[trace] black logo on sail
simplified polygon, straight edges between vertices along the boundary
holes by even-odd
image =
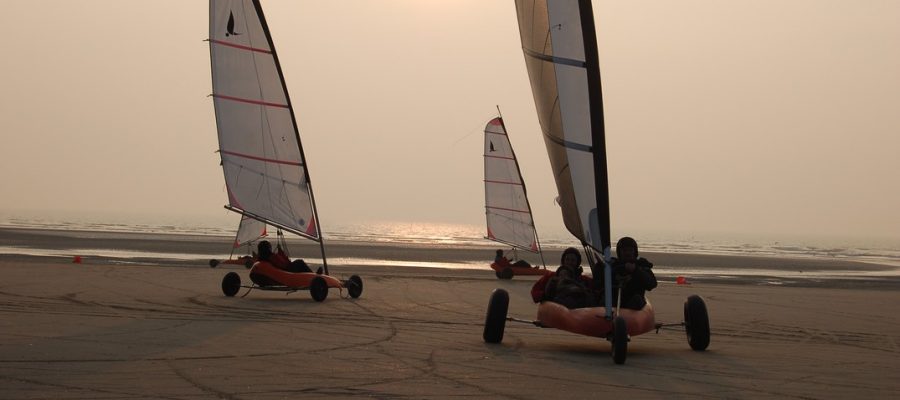
[[[236,36],[241,34],[236,32],[234,30],[235,23],[234,20],[233,12],[229,12],[229,18],[226,27],[226,32],[225,37],[232,36]]]
[[[496,151],[494,147],[493,142],[489,142],[490,146],[489,150],[490,152],[494,152]]]

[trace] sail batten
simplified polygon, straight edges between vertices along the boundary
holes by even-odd
[[[535,243],[537,237],[530,207],[516,157],[508,137],[502,118],[498,117],[488,122],[485,128],[484,159],[485,210],[488,233],[487,238],[520,249],[531,252],[538,252],[539,250]]]
[[[321,243],[321,233],[307,165],[292,105],[276,50],[259,0],[211,0],[209,36],[213,91],[212,96],[215,107],[220,156],[228,195],[228,209],[278,228]]]

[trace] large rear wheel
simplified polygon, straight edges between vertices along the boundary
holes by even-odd
[[[483,338],[486,343],[500,343],[503,337],[508,310],[509,300],[509,296],[506,290],[498,288],[493,291],[490,298],[486,315],[483,334]]]
[[[225,296],[229,297],[233,297],[240,290],[241,280],[239,275],[235,272],[228,272],[224,277],[221,284],[222,291]]]
[[[328,295],[328,287],[327,283],[323,277],[319,276],[315,276],[312,281],[309,289],[311,296],[315,301],[320,302],[324,301]]]
[[[703,299],[697,295],[693,295],[688,297],[684,304],[684,324],[688,342],[691,348],[696,351],[702,351],[706,349],[710,342],[710,328],[707,308]]]
[[[358,298],[362,294],[363,288],[363,283],[361,278],[357,275],[352,275],[344,284],[348,291],[348,294],[353,298]]]
[[[615,364],[624,364],[627,356],[627,346],[628,342],[627,325],[626,320],[622,317],[616,317],[613,326],[612,349],[612,357]]]
[[[514,275],[514,273],[511,267],[504,267],[498,274],[498,278],[506,280],[512,279]]]

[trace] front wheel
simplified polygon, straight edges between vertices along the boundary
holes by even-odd
[[[612,349],[612,357],[615,364],[624,364],[626,360],[627,354],[628,335],[627,332],[627,323],[623,317],[616,317],[613,326]]]
[[[310,288],[309,288],[311,296],[315,301],[320,302],[324,301],[327,297],[328,293],[328,287],[327,283],[324,278],[320,276],[316,276],[311,282]]]
[[[215,268],[219,263],[219,261],[215,259],[210,259],[209,261],[209,265],[211,268]]]
[[[483,338],[486,343],[500,343],[503,338],[508,310],[509,300],[509,296],[506,290],[498,288],[493,291],[490,298],[484,324]]]
[[[361,278],[357,275],[352,275],[344,284],[348,290],[348,294],[353,298],[358,298],[361,296],[363,289],[363,283]]]
[[[229,297],[233,297],[239,291],[241,283],[240,277],[237,273],[233,272],[228,272],[224,277],[221,284],[222,291],[225,296]]]
[[[688,297],[684,304],[684,324],[688,342],[691,348],[696,351],[704,351],[708,346],[710,342],[710,328],[707,308],[703,299],[697,295],[693,295]]]

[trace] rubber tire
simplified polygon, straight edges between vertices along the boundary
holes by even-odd
[[[210,258],[209,263],[210,268],[215,268],[219,263],[219,261],[215,259],[211,259]]]
[[[483,339],[486,343],[500,343],[503,338],[509,303],[509,296],[507,291],[498,287],[492,293],[489,302],[484,324]]]
[[[345,283],[345,287],[346,287],[350,296],[355,299],[360,297],[363,291],[363,282],[361,278],[357,275],[352,275]]]
[[[497,278],[498,279],[502,279],[501,276],[501,271],[499,271],[495,270],[495,274]]]
[[[622,317],[616,317],[613,324],[613,331],[611,355],[615,364],[624,364],[627,357],[628,338],[627,329],[627,321]]]
[[[511,267],[507,267],[503,269],[498,273],[498,278],[506,280],[509,280],[513,278],[514,274],[514,273]]]
[[[328,287],[327,283],[323,277],[319,276],[315,276],[311,282],[309,290],[312,298],[318,302],[322,302],[327,298],[328,294]]]
[[[244,265],[246,269],[250,269],[254,264],[254,261],[251,259],[246,259]]]
[[[228,272],[223,278],[221,285],[222,291],[225,296],[230,297],[235,296],[240,289],[241,285],[241,280],[239,275],[235,272]]]
[[[707,308],[703,299],[697,295],[690,295],[684,303],[684,324],[688,342],[691,348],[696,351],[704,351],[708,346],[710,342],[710,328]]]

